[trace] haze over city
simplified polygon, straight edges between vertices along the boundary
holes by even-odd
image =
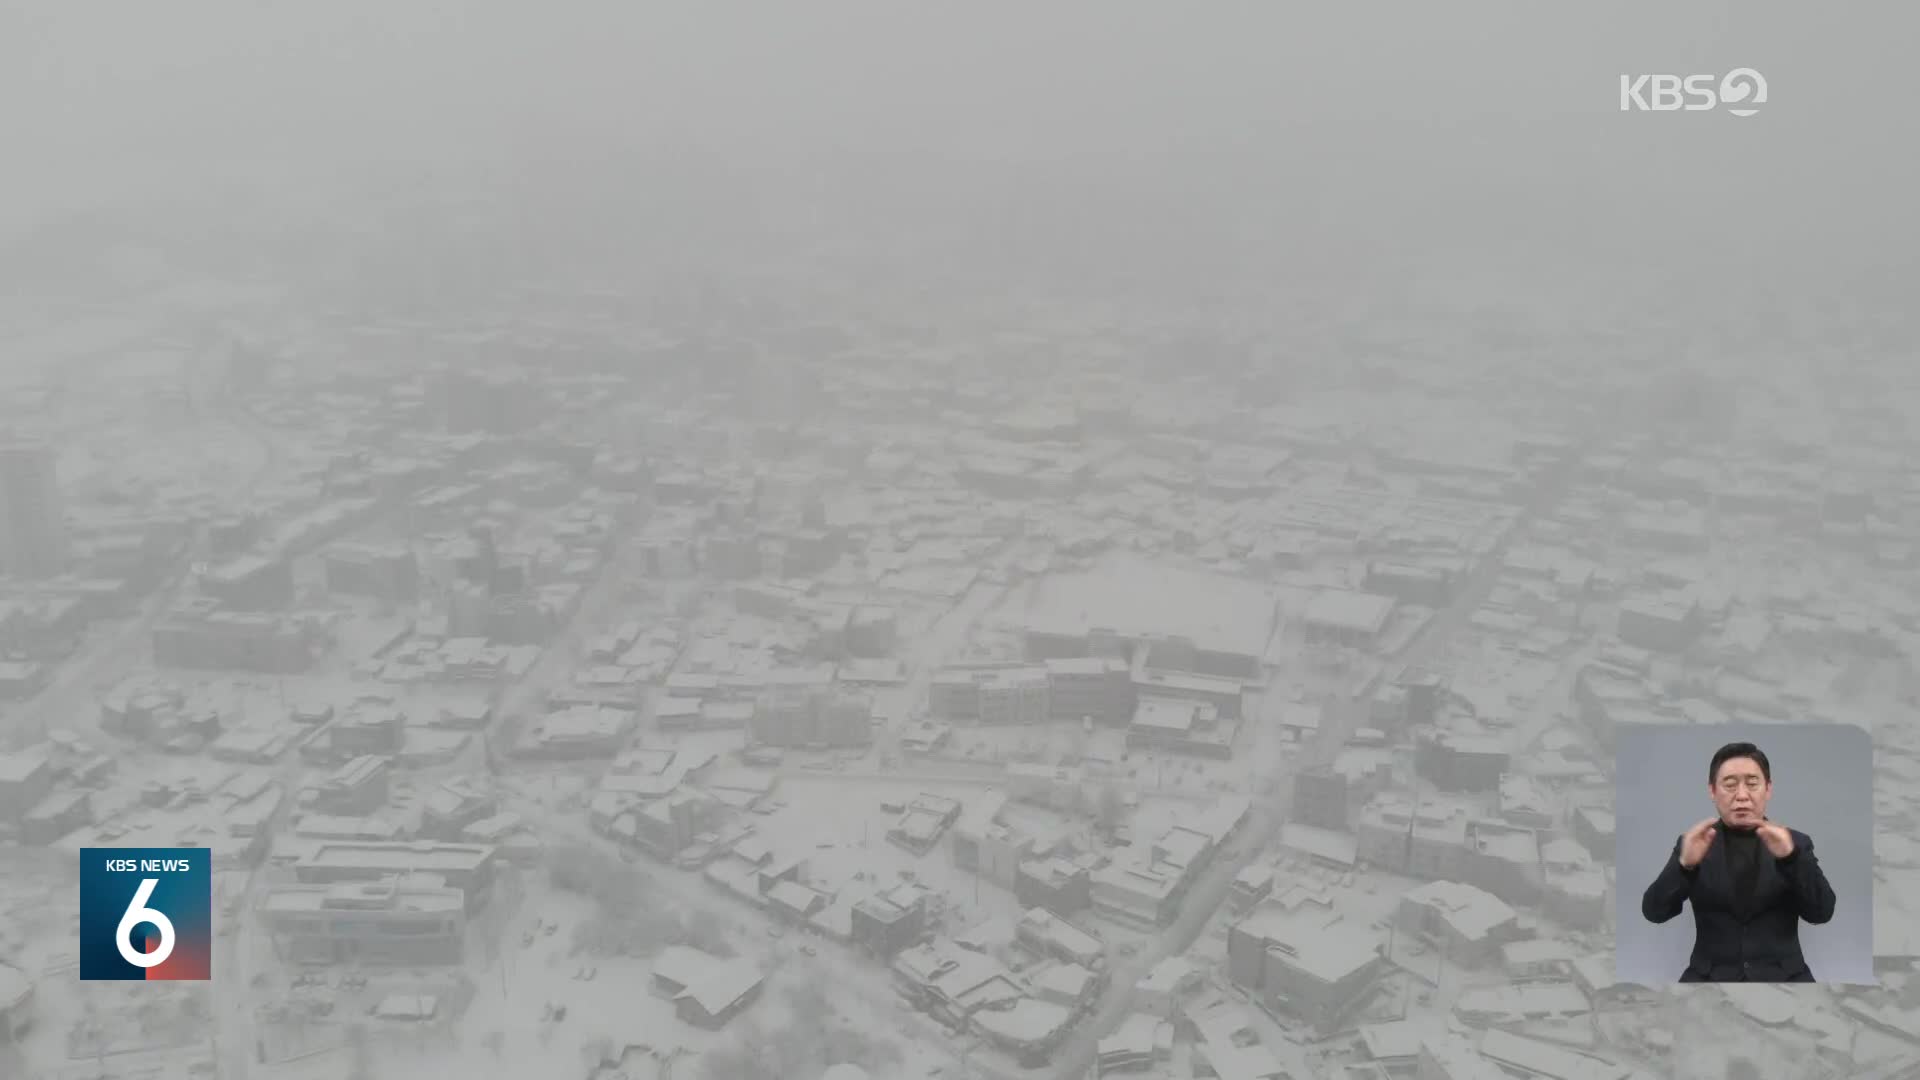
[[[1909,5],[1066,5],[323,3],[30,4],[0,7],[0,991],[0,1075],[37,1078],[565,1076],[586,1080],[1192,1077],[1375,1080],[1914,1077],[1919,853],[1909,840],[1920,627],[1913,94],[1900,81],[1918,21]],[[1615,865],[1615,743],[1626,725],[1862,728],[1873,737],[1871,957],[1813,987],[1690,988],[1622,981],[1615,937],[1658,866]],[[214,942],[208,981],[81,979],[80,850],[209,848]],[[1629,109],[1622,77],[1762,72],[1769,94],[1753,114]]]

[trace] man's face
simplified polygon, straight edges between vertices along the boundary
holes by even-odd
[[[1755,828],[1763,821],[1771,792],[1771,785],[1756,761],[1750,758],[1732,758],[1722,763],[1710,791],[1722,821],[1732,827]]]

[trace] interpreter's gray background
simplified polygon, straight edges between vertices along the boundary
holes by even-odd
[[[1665,862],[1679,833],[1716,812],[1707,788],[1707,769],[1717,749],[1730,742],[1750,741],[1768,756],[1775,786],[1766,816],[1807,834],[1837,899],[1833,920],[1825,925],[1801,924],[1801,942],[1808,964],[1819,982],[1872,983],[1873,850],[1872,745],[1868,731],[1845,725],[1633,725],[1622,725],[1616,746],[1616,975],[1621,981],[1654,985],[1678,981],[1693,946],[1695,929],[1691,905],[1665,924],[1650,924],[1641,913],[1641,897]]]

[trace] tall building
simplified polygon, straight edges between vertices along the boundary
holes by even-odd
[[[56,453],[52,447],[43,443],[0,442],[0,573],[27,578],[41,578],[59,575],[66,568],[68,540],[56,474]]]

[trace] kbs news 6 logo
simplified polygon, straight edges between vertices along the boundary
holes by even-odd
[[[83,848],[80,853],[80,979],[85,980],[208,980],[211,975],[211,851],[206,848]]]

